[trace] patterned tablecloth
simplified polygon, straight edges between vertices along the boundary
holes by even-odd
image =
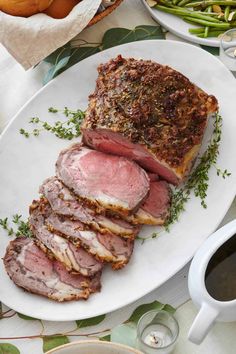
[[[101,331],[108,328],[111,328],[126,320],[132,312],[138,305],[151,302],[157,300],[164,303],[168,303],[177,308],[176,316],[180,324],[180,337],[174,354],[234,354],[236,346],[236,323],[226,324],[218,323],[201,346],[195,346],[187,341],[187,332],[194,317],[197,311],[190,300],[187,288],[187,276],[189,265],[187,265],[171,279],[158,289],[131,305],[107,315],[104,321],[99,325],[87,328],[83,331],[73,332],[74,336],[69,337],[70,342],[82,338],[75,335]],[[44,63],[33,69],[26,72],[11,58],[4,48],[0,46],[0,103],[1,108],[0,115],[0,129],[2,129],[10,119],[19,109],[42,85],[42,79],[48,69],[48,65]],[[37,335],[44,334],[51,335],[57,333],[64,333],[75,330],[75,321],[60,323],[25,319],[21,318],[3,305],[3,317],[0,322],[0,343],[10,343],[18,348],[21,354],[39,354],[43,353],[43,340]],[[155,25],[155,23],[145,9],[139,0],[124,0],[123,4],[112,14],[101,22],[82,32],[79,37],[91,42],[96,42],[100,41],[103,34],[108,28],[119,27],[133,28],[138,25]],[[236,212],[236,203],[234,202],[227,214],[222,224],[223,224],[235,218]],[[8,351],[0,346],[0,353],[19,353],[16,349]],[[182,40],[169,33],[166,33],[166,38],[176,40]],[[24,337],[20,339],[12,339],[15,337]]]

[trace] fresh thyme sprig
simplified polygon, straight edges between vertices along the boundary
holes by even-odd
[[[0,227],[1,225],[3,229],[7,231],[9,236],[13,235],[14,233],[14,232],[13,228],[9,226],[8,222],[8,218],[7,217],[3,219],[0,219]]]
[[[159,237],[159,236],[161,232],[154,232],[149,236],[145,237],[139,236],[136,237],[136,240],[142,241],[141,242],[142,245],[145,241],[152,239],[156,239],[155,238]]]
[[[24,130],[26,129],[21,128],[19,132],[27,138],[30,136],[38,136],[43,131],[49,131],[57,137],[61,139],[65,139],[70,140],[81,135],[80,127],[85,115],[83,111],[79,109],[75,111],[71,110],[66,107],[62,110],[59,110],[53,107],[48,108],[48,112],[55,114],[60,112],[64,114],[67,119],[66,121],[57,121],[52,125],[47,122],[42,120],[38,117],[34,117],[30,119],[29,123],[37,125],[37,128],[34,128],[31,132]]]
[[[222,129],[222,118],[220,114],[216,113],[214,118],[215,120],[213,126],[214,127],[212,137],[210,142],[206,150],[203,154],[199,159],[199,163],[190,175],[185,184],[182,188],[172,190],[172,200],[169,217],[166,221],[165,226],[166,230],[169,230],[169,226],[178,220],[180,215],[185,209],[185,205],[189,198],[192,191],[196,197],[199,197],[201,201],[201,205],[205,208],[207,207],[206,201],[208,186],[209,178],[208,174],[211,167],[215,167],[218,176],[225,178],[231,175],[226,169],[222,171],[216,164],[219,153],[219,148],[221,139]]]
[[[15,231],[9,224],[9,222],[7,217],[3,219],[0,219],[0,227],[1,225],[3,229],[6,230],[9,236],[15,235],[17,237],[21,236],[32,237],[32,233],[30,229],[28,221],[24,221],[20,218],[22,218],[22,216],[18,214],[14,214],[12,218],[12,223],[14,223],[17,227],[17,229]]]

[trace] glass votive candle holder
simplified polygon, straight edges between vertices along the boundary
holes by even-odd
[[[170,354],[173,350],[179,334],[179,328],[178,323],[174,317],[168,312],[161,310],[151,310],[143,315],[140,319],[137,326],[137,330],[136,347],[146,354]]]
[[[227,68],[235,74],[236,72],[236,29],[231,29],[226,32],[221,36],[220,43],[220,60],[224,63]]]

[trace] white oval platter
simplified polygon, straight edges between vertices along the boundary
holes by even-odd
[[[216,176],[216,170],[212,168],[209,175],[209,187],[207,201],[207,209],[202,208],[198,199],[192,197],[187,204],[185,213],[181,215],[179,222],[172,226],[170,233],[164,232],[156,239],[147,240],[143,245],[137,240],[131,261],[124,269],[116,272],[106,269],[102,277],[102,291],[90,297],[88,301],[57,303],[37,295],[30,294],[15,286],[6,273],[2,261],[0,261],[0,300],[14,310],[30,316],[46,320],[65,321],[87,318],[110,312],[133,302],[163,284],[188,262],[201,244],[217,227],[226,213],[235,195],[236,189],[236,166],[235,162],[236,148],[235,134],[236,130],[236,80],[218,59],[203,50],[192,45],[174,41],[151,40],[127,44],[107,50],[88,58],[67,70],[39,91],[20,111],[12,120],[0,139],[0,218],[9,217],[17,213],[27,219],[29,206],[33,199],[38,198],[38,188],[44,179],[54,174],[54,164],[61,149],[68,146],[71,142],[61,140],[46,132],[37,137],[26,138],[19,134],[19,128],[30,129],[29,118],[35,116],[48,120],[56,119],[46,112],[51,105],[58,108],[68,107],[86,109],[88,95],[94,90],[97,73],[96,69],[100,63],[105,62],[119,54],[128,57],[151,59],[162,64],[167,64],[179,71],[204,90],[217,97],[223,118],[222,139],[218,161],[219,166],[227,169],[233,174],[225,179]],[[1,229],[0,244],[0,258],[2,258],[10,238]],[[157,228],[147,227],[142,230],[142,234],[151,235]],[[207,132],[202,149],[204,150],[209,139],[209,132]]]

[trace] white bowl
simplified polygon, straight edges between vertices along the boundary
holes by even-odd
[[[121,344],[103,341],[91,340],[86,340],[84,341],[79,341],[70,343],[53,349],[47,352],[46,354],[101,354],[143,354],[143,353],[135,349]]]

